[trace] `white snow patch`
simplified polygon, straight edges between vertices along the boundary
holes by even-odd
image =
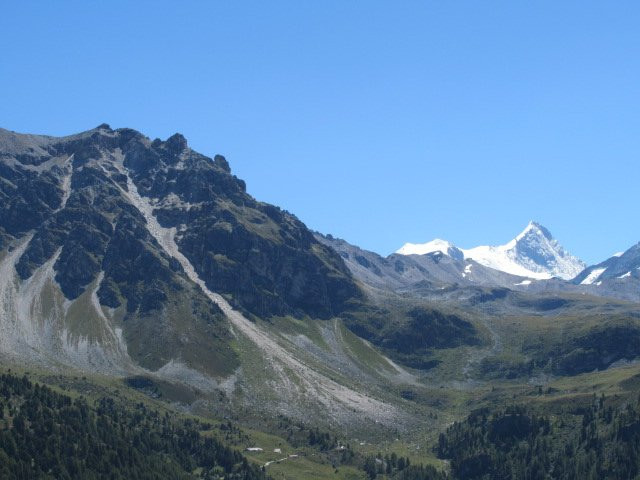
[[[591,271],[587,277],[579,284],[583,285],[589,285],[594,283],[602,274],[606,269],[606,267],[604,268],[597,268]]]
[[[530,285],[532,282],[532,280],[528,279],[526,279],[522,281],[513,285],[517,286],[521,286]]]
[[[474,265],[470,264],[467,264],[469,265],[466,265],[464,270],[461,275],[464,279],[467,275],[467,274],[471,273],[472,266]]]
[[[487,267],[504,272],[519,276],[541,279],[547,279],[553,276],[547,272],[535,272],[517,263],[513,257],[510,250],[506,245],[497,247],[489,246],[481,246],[463,251],[465,259],[471,259]]]
[[[622,275],[617,277],[617,278],[621,279],[630,277],[631,276],[631,272],[630,271]]]
[[[430,253],[440,252],[448,256],[450,249],[456,249],[454,245],[447,241],[440,239],[435,239],[427,243],[419,244],[407,243],[395,252],[402,255],[422,255]]]

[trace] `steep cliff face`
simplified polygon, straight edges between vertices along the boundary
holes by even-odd
[[[124,151],[124,165],[130,172],[142,195],[153,199],[156,214],[163,227],[177,229],[176,242],[212,290],[230,295],[234,304],[259,317],[288,314],[327,318],[343,312],[346,302],[361,295],[343,262],[335,252],[317,241],[309,230],[294,216],[274,206],[258,202],[246,193],[244,182],[231,175],[229,167],[223,156],[217,156],[212,160],[189,149],[183,136],[175,135],[165,142],[155,141],[148,145],[135,138]]]
[[[213,160],[189,149],[183,136],[176,134],[166,141],[150,140],[132,129],[113,130],[103,125],[93,130],[63,138],[18,134],[0,129],[0,257],[5,274],[2,281],[2,326],[8,351],[96,366],[108,371],[125,369],[132,364],[152,371],[181,364],[215,376],[226,376],[238,366],[237,355],[229,345],[232,336],[223,314],[186,275],[183,267],[161,242],[150,219],[160,223],[155,228],[172,234],[171,243],[184,255],[211,290],[224,295],[242,310],[261,318],[287,314],[327,319],[343,310],[349,301],[361,295],[338,254],[317,242],[303,224],[293,216],[273,206],[258,202],[246,193],[244,182],[232,175],[225,159],[218,155]],[[149,207],[152,218],[145,218],[143,209]]]

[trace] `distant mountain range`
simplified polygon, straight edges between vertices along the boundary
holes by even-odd
[[[384,257],[328,235],[315,234],[318,240],[330,246],[339,253],[356,278],[370,287],[403,291],[435,292],[444,288],[476,286],[500,287],[518,291],[580,293],[635,301],[640,300],[640,244],[597,265],[588,267],[579,259],[567,252],[545,227],[532,220],[523,231],[508,243],[498,246],[482,246],[462,250],[446,240],[437,239],[421,244],[406,243],[392,255]]]
[[[429,287],[437,290],[449,285],[486,285],[509,286],[530,282],[527,278],[487,267],[471,259],[465,259],[460,250],[453,247],[444,252],[439,248],[435,248],[423,254],[403,254],[397,253],[384,257],[372,252],[364,250],[345,241],[316,233],[316,238],[338,252],[356,278],[368,285],[378,288],[395,290],[417,286],[421,288]],[[432,242],[430,246],[439,245],[445,251],[450,244]]]
[[[424,244],[417,244],[407,243],[395,253],[405,255],[420,255],[439,251],[455,260],[470,259],[474,260],[480,264],[509,274],[538,279],[547,279],[555,277],[567,280],[571,279],[583,271],[586,265],[582,261],[568,253],[551,234],[548,229],[536,222],[531,221],[523,231],[507,244],[498,246],[480,246],[465,250],[457,248],[449,242],[437,239]]]

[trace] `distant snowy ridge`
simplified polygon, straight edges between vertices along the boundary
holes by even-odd
[[[573,281],[573,283],[583,285],[594,285],[609,284],[622,285],[621,281],[630,282],[629,286],[640,280],[640,242],[621,253],[617,253],[608,259],[596,265],[592,265],[579,274]]]
[[[462,260],[464,259],[464,255],[462,251],[449,242],[441,239],[435,239],[431,241],[423,244],[407,243],[396,252],[396,253],[404,255],[422,255],[432,253],[440,252],[455,259]]]
[[[423,244],[406,244],[395,253],[405,255],[421,255],[438,251],[453,258],[468,260],[472,259],[482,265],[510,274],[537,279],[546,279],[557,277],[567,280],[576,277],[586,266],[581,260],[571,255],[555,240],[547,229],[538,223],[531,221],[519,235],[505,245],[495,246],[481,246],[469,249],[459,249],[449,242],[439,239]]]

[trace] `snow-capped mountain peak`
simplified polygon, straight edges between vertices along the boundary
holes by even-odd
[[[505,246],[509,247],[513,247],[519,242],[524,240],[528,237],[542,237],[550,241],[554,240],[552,235],[549,230],[537,222],[533,221],[530,221],[523,231],[512,240]]]
[[[459,249],[448,242],[441,240],[436,240],[423,244],[407,244],[396,252],[403,255],[415,254],[423,254],[438,250],[453,257],[449,252],[462,253],[464,259],[471,259],[487,267],[515,275],[538,279],[545,279],[556,277],[567,279],[573,278],[585,268],[585,264],[577,258],[569,254],[553,237],[549,230],[537,222],[531,221],[521,233],[505,245],[495,246],[480,246],[469,249]]]
[[[574,277],[584,269],[585,265],[582,261],[568,253],[553,237],[549,230],[537,222],[531,221],[521,233],[505,245],[494,247],[478,247],[464,251],[466,258],[472,258],[483,265],[517,275],[540,279],[555,277],[570,279]]]

